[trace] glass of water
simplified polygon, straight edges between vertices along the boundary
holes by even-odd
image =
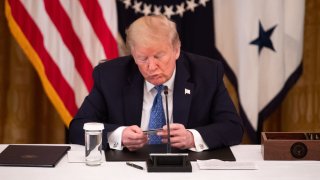
[[[85,133],[85,159],[86,165],[91,166],[97,166],[101,164],[102,158],[102,132],[104,128],[104,125],[101,123],[85,123],[83,129],[84,127]]]

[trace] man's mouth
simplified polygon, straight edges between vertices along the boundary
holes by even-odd
[[[157,75],[150,75],[150,77],[149,75],[150,79],[155,79],[159,78],[159,75],[155,74]]]

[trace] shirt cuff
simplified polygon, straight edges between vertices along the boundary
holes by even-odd
[[[122,141],[122,134],[123,130],[127,127],[124,126],[120,126],[122,127],[119,127],[115,130],[107,134],[108,141],[110,149],[123,150]]]
[[[193,134],[194,140],[195,148],[189,148],[189,150],[197,152],[201,152],[205,150],[209,149],[207,145],[204,141],[202,137],[198,131],[194,129],[187,129]]]

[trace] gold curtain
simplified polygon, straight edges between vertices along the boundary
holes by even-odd
[[[277,110],[266,122],[264,128],[267,131],[275,130],[278,131],[305,131],[320,132],[320,1],[316,0],[306,0],[306,11],[304,39],[303,60],[303,74],[295,86],[291,90],[286,98]]]
[[[65,134],[65,127],[62,120],[55,110],[44,92],[40,81],[34,69],[10,33],[7,24],[4,13],[4,0],[0,0],[0,143],[65,143],[66,139]],[[316,0],[306,0],[305,32],[304,37],[303,74],[296,84],[290,91],[280,106],[265,122],[263,129],[267,131],[320,131],[320,1]],[[234,101],[237,101],[236,94],[230,83],[226,80],[227,87]],[[249,143],[249,139],[245,136],[243,143]]]
[[[5,17],[4,10],[4,0],[0,0],[0,82],[0,143],[65,143],[65,128],[63,122],[52,105],[44,92],[40,81],[36,72],[9,31]]]

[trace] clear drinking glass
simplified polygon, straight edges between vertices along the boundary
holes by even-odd
[[[104,128],[104,125],[101,123],[85,123],[83,129],[84,127],[85,133],[85,159],[86,165],[91,166],[97,166],[101,164],[102,158],[102,132]]]

